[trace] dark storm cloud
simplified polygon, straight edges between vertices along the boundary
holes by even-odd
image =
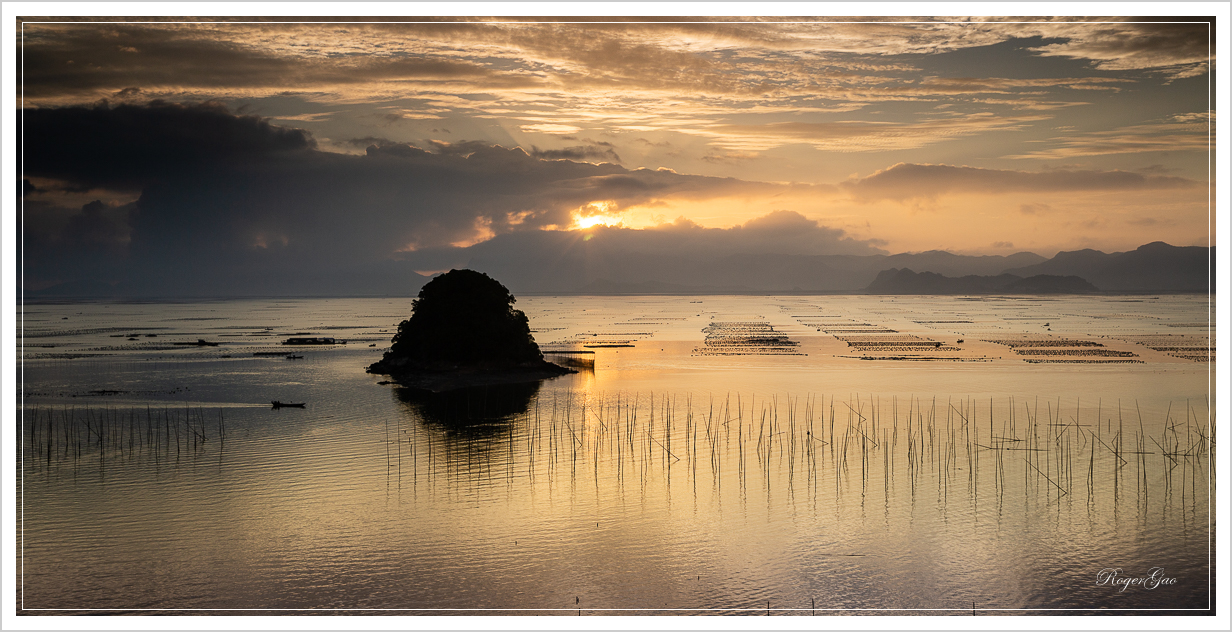
[[[134,204],[112,206],[97,200],[85,204],[78,210],[57,207],[45,201],[27,200],[23,204],[22,229],[23,245],[21,279],[22,287],[35,289],[67,281],[94,281],[113,282],[118,280],[126,263],[131,230],[129,222],[135,210]]]
[[[902,200],[915,198],[926,199],[945,194],[995,194],[1009,192],[1113,191],[1180,189],[1198,186],[1197,182],[1182,177],[1144,175],[1140,173],[1115,170],[1109,171],[1060,169],[1040,172],[986,169],[963,166],[900,163],[866,177],[843,182],[839,185],[858,199],[869,200],[887,199]]]
[[[23,144],[24,175],[59,179],[87,187],[131,188],[196,169],[259,163],[277,154],[301,153],[316,146],[309,134],[303,130],[278,127],[259,117],[232,115],[223,106],[209,104],[189,105],[154,102],[145,106],[127,105],[23,110],[21,116],[27,141]]]
[[[722,178],[681,175],[668,170],[629,170],[617,165],[538,159],[522,150],[475,142],[433,143],[434,152],[407,144],[374,143],[361,156],[320,152],[307,132],[270,125],[268,120],[232,114],[217,105],[183,106],[154,102],[143,106],[26,110],[26,176],[51,179],[73,187],[135,188],[140,194],[123,226],[104,225],[94,206],[86,209],[59,235],[46,238],[48,252],[59,247],[63,261],[87,261],[72,250],[92,233],[111,247],[121,247],[130,265],[127,280],[166,292],[200,286],[222,294],[251,282],[276,292],[278,279],[391,260],[400,252],[470,243],[508,232],[569,225],[577,208],[600,201],[623,207],[666,199],[702,200],[737,195],[761,195],[786,192],[790,187]],[[127,231],[130,240],[118,246],[117,231]],[[40,206],[29,205],[27,211],[36,220]]]
[[[71,217],[61,236],[67,245],[74,247],[117,247],[127,243],[129,230],[125,224],[103,216],[103,211],[108,208],[103,202],[96,200],[83,206],[80,214]]]

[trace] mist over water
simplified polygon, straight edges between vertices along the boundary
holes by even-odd
[[[693,296],[581,297],[528,296],[518,300],[549,360],[571,361],[580,372],[541,383],[432,396],[417,394],[366,373],[410,311],[410,299],[235,300],[182,303],[49,303],[24,306],[21,359],[19,604],[29,612],[111,609],[238,611],[352,608],[364,612],[599,614],[721,612],[776,615],[1047,612],[1206,613],[1213,581],[1210,477],[1214,411],[1206,296],[1034,297]],[[303,359],[286,359],[281,341],[296,334],[346,339],[346,346],[294,348]],[[1123,586],[1115,580],[1151,576],[1162,580]],[[305,403],[304,409],[270,407],[274,401]]]

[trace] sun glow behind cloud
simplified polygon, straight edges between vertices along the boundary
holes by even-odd
[[[569,228],[573,230],[583,230],[598,226],[624,226],[623,214],[617,211],[617,206],[614,202],[606,201],[599,201],[585,205],[573,213],[573,221]]]
[[[575,221],[571,228],[577,230],[582,230],[600,225],[607,226],[622,226],[622,220],[618,217],[599,215],[584,217],[575,214]]]

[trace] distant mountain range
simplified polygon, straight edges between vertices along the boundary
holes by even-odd
[[[880,294],[970,294],[993,293],[1027,294],[1074,293],[1098,292],[1097,288],[1082,278],[1075,276],[1037,275],[1026,278],[1011,274],[988,276],[969,275],[961,277],[950,277],[930,272],[916,273],[906,268],[884,270],[867,289],[869,293]]]
[[[1145,291],[1206,292],[1214,289],[1214,249],[1194,246],[1178,247],[1161,242],[1154,242],[1142,246],[1134,251],[1108,254],[1090,249],[1059,253],[1050,260],[1031,265],[1007,269],[1007,273],[1023,276],[1042,274],[1080,276],[1105,291]]]
[[[670,261],[656,254],[630,258],[624,265],[608,264],[600,273],[593,261],[578,265],[573,271],[589,269],[598,277],[574,286],[571,293],[596,294],[699,294],[721,292],[869,292],[928,294],[999,292],[1015,293],[1090,292],[1204,292],[1214,288],[1214,248],[1192,246],[1178,247],[1156,241],[1129,252],[1107,254],[1096,250],[1061,252],[1051,259],[1025,252],[1007,256],[968,256],[939,251],[891,255],[727,255],[704,261],[690,260]],[[530,279],[525,280],[526,291],[554,292]]]
[[[744,292],[850,292],[863,290],[884,269],[898,267],[960,276],[969,274],[996,275],[1011,267],[1021,267],[1048,261],[1039,255],[1023,253],[1007,256],[975,256],[957,255],[942,251],[892,255],[729,254],[703,258],[653,252],[602,253],[567,251],[563,253],[527,253],[516,256],[496,256],[486,253],[471,260],[468,265],[505,282],[513,292],[598,294],[671,293],[701,294],[727,291]]]
[[[1020,291],[1091,291],[1116,292],[1205,292],[1214,287],[1213,248],[1196,246],[1178,247],[1161,242],[1149,243],[1132,251],[1111,254],[1093,250],[1062,252],[1049,259],[1027,252],[1004,256],[968,256],[939,251],[890,255],[699,254],[623,251],[587,251],[584,247],[546,248],[547,242],[524,241],[501,244],[503,236],[459,251],[430,269],[470,268],[484,272],[504,283],[513,293],[582,294],[695,294],[789,292],[850,292],[907,291],[886,289],[900,282],[913,293],[960,293]],[[413,296],[429,278],[414,271],[420,268],[408,261],[387,261],[310,277],[288,274],[279,279],[245,278],[196,279],[181,285],[137,279],[112,285],[95,281],[72,281],[37,291],[26,291],[28,297],[268,296]],[[1046,277],[1079,277],[1086,285]],[[905,270],[919,278],[898,277]]]

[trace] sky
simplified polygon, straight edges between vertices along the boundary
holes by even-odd
[[[276,280],[324,268],[362,270],[397,262],[424,274],[446,269],[494,239],[552,247],[598,237],[629,248],[686,248],[692,253],[865,254],[939,250],[982,256],[1091,248],[1115,253],[1157,240],[1180,246],[1208,244],[1213,218],[1208,209],[1214,128],[1212,92],[1213,32],[1201,18],[896,18],[542,19],[440,19],[418,24],[342,18],[314,24],[247,18],[148,23],[29,18],[17,24],[25,288],[82,280],[121,281],[152,275],[166,278]]]

